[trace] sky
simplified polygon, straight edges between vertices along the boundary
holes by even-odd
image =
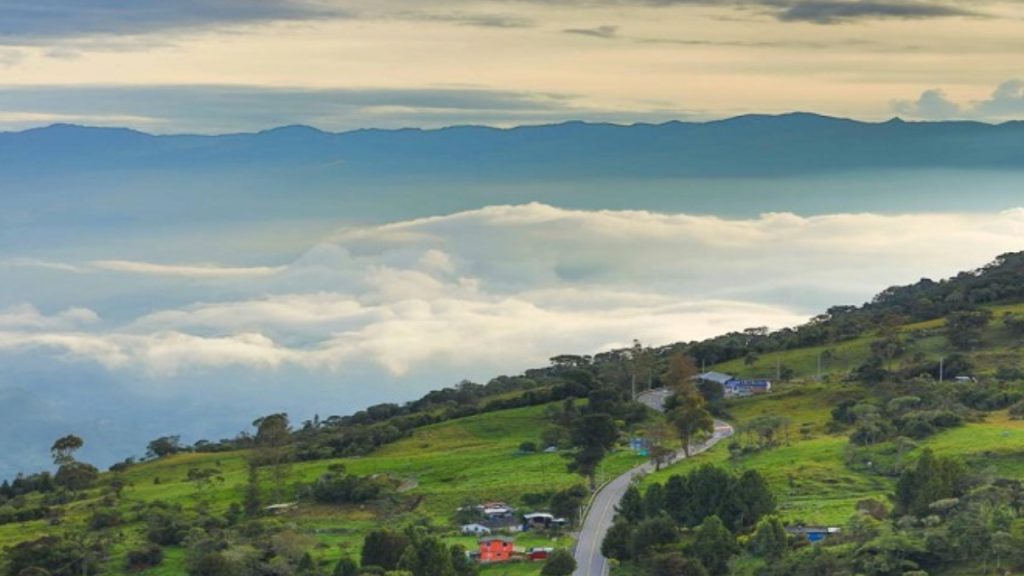
[[[14,130],[56,122],[127,126],[158,133],[252,131],[296,122],[336,131],[368,127],[431,127],[466,123],[502,126],[581,119],[627,123],[712,119],[754,112],[808,111],[878,121],[896,115],[913,120],[966,119],[999,122],[1020,117],[1024,109],[1024,76],[1019,55],[1024,51],[1024,2],[1017,0],[627,0],[441,0],[429,3],[411,0],[137,0],[0,0],[0,129]]]

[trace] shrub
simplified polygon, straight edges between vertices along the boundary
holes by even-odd
[[[128,569],[138,571],[157,566],[162,563],[164,556],[163,550],[158,544],[148,543],[137,549],[128,552],[126,559]]]

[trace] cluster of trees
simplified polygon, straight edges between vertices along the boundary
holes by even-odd
[[[905,467],[897,483],[891,511],[883,502],[868,499],[857,504],[857,512],[843,530],[813,547],[801,536],[789,534],[776,515],[770,493],[755,502],[730,502],[730,494],[767,492],[762,479],[733,477],[727,489],[716,488],[718,484],[729,484],[727,472],[708,466],[685,477],[674,477],[664,485],[653,485],[643,493],[631,487],[618,506],[616,520],[603,545],[603,554],[633,566],[633,573],[657,576],[698,576],[737,573],[764,576],[854,576],[893,576],[922,575],[959,564],[968,564],[984,573],[1017,573],[1024,565],[1024,538],[1014,527],[1024,520],[1024,488],[1020,481],[994,478],[972,470],[956,459],[937,456],[924,449],[914,463]]]
[[[395,487],[393,481],[384,476],[370,477],[363,477],[346,473],[344,465],[337,464],[331,466],[328,472],[323,475],[308,488],[308,494],[315,502],[326,504],[352,504],[363,503],[377,500],[394,493]]]
[[[927,377],[878,384],[857,396],[844,398],[832,409],[828,431],[833,432],[848,431],[851,445],[847,453],[847,462],[854,467],[885,475],[896,476],[902,472],[908,455],[916,446],[917,442],[945,429],[956,427],[983,417],[985,412],[1009,408],[1012,413],[1024,414],[1024,389],[1020,383],[988,380],[967,385],[949,382],[939,383]]]
[[[672,476],[664,485],[654,483],[643,494],[635,485],[629,488],[618,505],[615,521],[602,544],[602,554],[622,562],[631,562],[649,574],[720,575],[728,573],[728,561],[741,550],[735,534],[754,534],[758,549],[764,553],[778,547],[779,533],[785,543],[785,532],[777,520],[770,516],[775,510],[775,500],[763,477],[753,469],[737,476],[711,465],[706,465],[688,474]],[[765,518],[769,522],[762,528]]]
[[[1024,565],[1024,539],[1013,526],[1020,522],[1024,501],[1024,489],[1019,481],[995,479],[974,473],[956,459],[938,457],[925,449],[913,466],[908,466],[899,479],[893,499],[894,507],[892,511],[878,501],[864,501],[858,507],[859,512],[848,524],[841,535],[830,538],[818,546],[801,548],[793,542],[783,550],[783,554],[761,566],[758,573],[767,576],[818,574],[884,576],[931,573],[965,563],[981,573],[1017,573]]]

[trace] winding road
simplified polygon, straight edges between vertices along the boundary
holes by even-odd
[[[606,576],[609,572],[608,560],[600,553],[601,544],[614,519],[615,508],[636,476],[655,471],[654,462],[647,462],[616,478],[602,487],[596,495],[582,525],[577,541],[574,554],[578,566],[572,576]],[[722,440],[733,435],[733,428],[725,422],[716,420],[714,434],[702,444],[691,447],[691,455],[698,454],[709,449]],[[638,396],[639,401],[657,410],[662,410],[669,393],[667,390],[656,390]],[[675,455],[676,459],[684,459],[685,455],[681,450]]]

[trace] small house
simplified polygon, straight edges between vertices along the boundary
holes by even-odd
[[[772,388],[772,384],[770,380],[763,379],[751,380],[743,380],[735,379],[729,383],[726,389],[727,393],[731,391],[734,396],[746,396],[770,393]]]
[[[549,513],[533,513],[523,515],[525,529],[537,528],[548,529],[555,527],[560,527],[565,525],[569,522],[563,518],[557,518],[553,515]]]
[[[811,543],[818,543],[841,532],[841,528],[837,527],[807,526],[797,526],[786,528],[787,533],[800,538],[804,538]]]
[[[490,520],[503,520],[513,517],[515,510],[516,509],[502,502],[490,502],[479,505],[478,508],[485,519]]]
[[[480,554],[479,557],[481,563],[507,562],[511,559],[514,552],[514,539],[510,538],[497,536],[484,538],[478,541]]]
[[[527,558],[531,561],[546,561],[554,549],[552,548],[531,548],[527,550]]]
[[[772,389],[772,384],[770,380],[764,379],[752,379],[746,380],[738,378],[728,374],[712,371],[697,375],[694,379],[700,381],[714,382],[721,385],[726,396],[746,396],[770,393]]]
[[[489,535],[493,532],[489,527],[476,523],[461,525],[460,532],[464,535],[471,535],[482,536]]]

